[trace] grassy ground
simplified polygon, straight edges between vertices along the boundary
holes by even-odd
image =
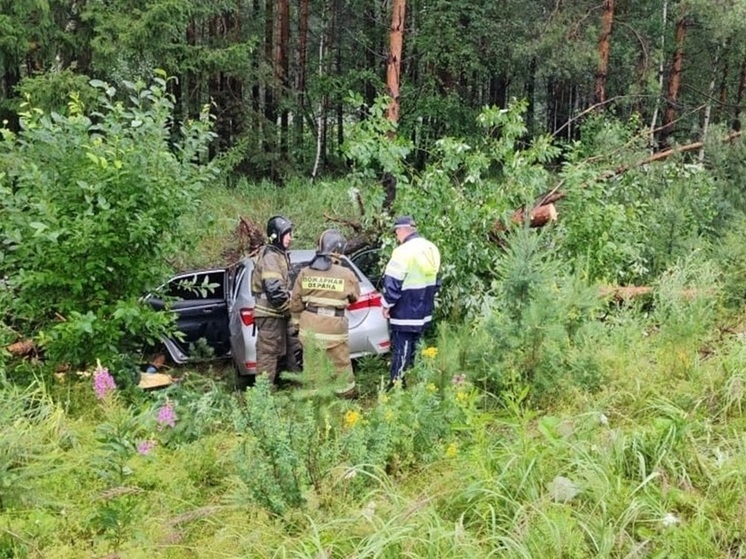
[[[197,268],[226,263],[226,250],[236,247],[235,231],[241,216],[249,218],[263,231],[269,218],[274,215],[284,215],[294,223],[294,248],[313,248],[321,232],[328,227],[338,227],[348,236],[352,234],[351,230],[342,224],[328,219],[362,221],[357,203],[353,203],[352,194],[338,183],[320,183],[312,184],[305,181],[292,181],[282,188],[268,184],[252,185],[240,181],[236,188],[228,190],[217,188],[205,194],[199,211],[185,222],[184,226],[193,232],[197,242],[194,249],[175,258],[174,264],[178,269]],[[372,201],[378,194],[373,190],[363,201],[373,208]]]
[[[364,360],[357,371],[364,397],[357,401],[338,401],[320,388],[328,371],[324,363],[309,357],[309,387],[297,383],[272,393],[262,384],[242,394],[228,390],[228,370],[219,365],[179,368],[180,382],[164,390],[145,393],[125,386],[97,399],[92,376],[72,375],[24,389],[7,386],[0,388],[0,558],[238,558],[525,558],[746,557],[746,415],[746,353],[738,320],[726,320],[704,302],[664,296],[652,311],[630,307],[610,310],[599,324],[591,344],[573,346],[575,374],[592,371],[603,379],[596,390],[566,384],[542,400],[531,400],[528,384],[489,394],[484,389],[492,342],[480,327],[449,325],[419,357],[407,390],[378,391],[387,368],[380,359]],[[198,250],[179,258],[178,266],[199,267],[219,260],[239,214],[262,220],[275,213],[285,213],[298,223],[298,245],[310,246],[327,213],[354,218],[353,206],[319,186],[318,196],[298,213],[299,186],[290,185],[277,196],[267,186],[206,197],[201,217],[188,226],[200,233]]]

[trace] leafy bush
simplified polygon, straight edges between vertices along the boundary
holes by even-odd
[[[437,365],[432,356],[438,351],[430,347],[429,357],[424,355],[411,374],[413,379],[411,388],[379,394],[377,400],[368,409],[336,399],[327,376],[317,374],[315,389],[300,391],[294,401],[290,401],[282,394],[272,393],[267,378],[259,377],[255,386],[246,392],[246,403],[236,425],[246,435],[235,455],[236,468],[251,501],[278,516],[306,507],[308,503],[342,491],[354,499],[368,491],[370,478],[384,474],[403,475],[424,463],[432,463],[457,452],[456,433],[463,428],[475,404],[472,388],[462,377],[453,382],[451,375]],[[466,446],[468,436],[460,436],[462,445]]]
[[[545,244],[543,234],[527,229],[523,229],[513,234],[505,256],[496,267],[499,278],[493,285],[494,297],[479,326],[484,331],[466,351],[480,354],[480,379],[487,390],[495,394],[508,390],[519,393],[528,385],[534,397],[543,397],[573,386],[582,386],[590,389],[597,388],[601,380],[601,372],[594,359],[596,352],[593,341],[597,341],[599,325],[595,322],[599,310],[600,300],[597,289],[567,272],[566,265],[556,258],[556,251]]]
[[[3,129],[0,147],[0,209],[5,217],[0,224],[0,276],[6,274],[14,325],[26,335],[38,334],[47,356],[55,362],[86,363],[95,357],[108,358],[142,337],[154,341],[167,326],[166,313],[154,313],[139,303],[139,297],[163,278],[168,256],[186,245],[179,226],[182,215],[195,205],[198,194],[214,175],[212,166],[199,164],[211,135],[206,111],[201,120],[177,125],[171,121],[174,100],[166,92],[167,80],[157,78],[151,86],[127,83],[126,102],[117,100],[117,91],[100,82],[91,82],[99,91],[100,111],[88,114],[77,96],[71,98],[66,115],[27,107],[22,116],[22,129],[17,135]]]
[[[624,284],[646,283],[697,247],[704,246],[703,239],[712,238],[734,215],[727,182],[717,179],[718,172],[700,164],[689,164],[681,157],[671,156],[667,160],[639,166],[646,156],[641,140],[645,135],[640,132],[640,123],[634,119],[626,123],[608,119],[592,118],[584,125],[583,142],[572,145],[566,151],[568,161],[561,173],[565,198],[561,204],[561,218],[558,224],[558,244],[564,257],[591,279]],[[617,175],[608,173],[613,169],[624,169]],[[720,158],[720,149],[713,149]]]
[[[743,232],[746,227],[746,219],[742,217],[732,221],[730,226],[721,237],[714,240],[708,248],[707,255],[722,272],[722,294],[725,307],[735,311],[740,311],[746,300],[746,245],[743,241]]]

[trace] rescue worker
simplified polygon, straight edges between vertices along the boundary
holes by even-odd
[[[254,314],[257,331],[256,349],[257,353],[257,373],[267,375],[273,384],[278,383],[278,368],[284,357],[285,369],[289,371],[299,371],[296,356],[297,337],[294,337],[294,328],[290,323],[289,301],[290,297],[290,262],[288,252],[292,239],[292,224],[287,218],[278,215],[269,219],[267,225],[268,243],[260,251],[252,276],[252,291],[255,298]]]
[[[325,350],[335,369],[338,388],[335,393],[342,397],[354,397],[356,391],[350,356],[349,343],[348,320],[345,314],[346,307],[360,297],[360,285],[353,271],[339,264],[346,240],[338,230],[330,229],[323,232],[319,239],[316,254],[311,263],[300,271],[294,285],[289,308],[294,318],[299,316],[299,338],[304,347],[310,343],[316,343]]]
[[[434,300],[439,284],[440,254],[438,248],[430,241],[419,235],[414,219],[410,216],[402,216],[395,219],[394,230],[398,244],[385,268],[383,283],[383,315],[390,323],[392,357],[389,388],[397,381],[404,382],[403,373],[413,366],[415,351],[427,326],[431,323],[434,306]]]

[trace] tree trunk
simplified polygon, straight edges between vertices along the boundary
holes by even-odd
[[[547,115],[547,125],[551,134],[558,135],[562,132],[561,137],[568,139],[572,139],[575,133],[575,129],[573,125],[573,113],[577,92],[575,86],[569,81],[561,77],[551,77],[547,83],[548,106]]]
[[[251,86],[252,107],[256,115],[264,115],[264,99],[265,87],[257,78]],[[253,0],[250,17],[257,21],[261,17],[262,7],[261,0]],[[252,71],[255,76],[261,75],[262,61],[262,56],[254,56],[252,62]],[[262,119],[257,119],[256,129],[257,144],[261,145],[262,140],[264,136],[264,124]]]
[[[306,80],[308,49],[308,36],[309,0],[300,0],[298,35],[298,63],[296,88],[298,99],[297,105],[296,126],[296,142],[300,148],[303,144],[303,126],[306,109]]]
[[[389,95],[391,99],[387,113],[387,118],[394,123],[398,123],[400,107],[399,105],[400,93],[401,60],[403,48],[405,17],[406,0],[393,0],[391,25],[390,32],[389,54],[387,62],[387,86]]]
[[[264,53],[265,59],[270,67],[274,67],[273,61],[274,47],[274,4],[275,0],[265,0],[265,24]],[[266,86],[264,98],[264,109],[265,119],[269,122],[271,127],[274,127],[277,118],[275,92],[275,84],[272,82]]]
[[[93,36],[92,22],[88,20],[84,21],[81,16],[81,10],[85,7],[85,3],[78,0],[72,0],[66,14],[67,20],[64,26],[64,34],[68,36],[58,44],[57,55],[58,67],[64,69],[70,68],[74,64],[75,72],[89,76],[91,71],[90,64],[92,59],[91,40],[80,40],[80,38]]]
[[[610,42],[613,24],[614,14],[614,0],[604,0],[601,27],[601,31],[598,42],[598,52],[599,60],[596,75],[594,97],[594,102],[597,106],[599,112],[603,110],[603,105],[606,100],[606,85],[609,69]]]
[[[278,95],[278,102],[286,97],[289,87],[289,39],[290,15],[289,0],[277,0],[277,12],[276,21],[277,25],[275,51],[275,73]],[[286,103],[282,103],[282,108],[280,114],[280,128],[279,132],[280,142],[280,153],[284,161],[288,153],[288,142],[289,110]]]
[[[668,0],[664,0],[662,12],[662,29],[660,39],[660,55],[658,73],[658,91],[661,96],[663,93],[665,54],[665,35],[667,23]],[[657,124],[659,108],[659,104],[656,100],[650,126],[649,137],[649,144],[652,149],[655,143],[655,132]]]
[[[702,139],[703,144],[698,153],[698,159],[701,163],[704,159],[705,151],[705,144],[710,123],[712,108],[712,101],[716,85],[717,71],[719,65],[721,46],[716,47],[713,63],[711,79],[708,89],[707,101],[705,106],[705,110],[703,118],[701,139]]]
[[[343,98],[338,95],[335,100],[336,132],[336,150],[338,151],[341,147],[344,141],[344,111]],[[343,72],[342,41],[337,39],[335,53],[335,59],[334,63],[336,76],[342,76]]]
[[[746,93],[746,58],[744,58],[741,65],[740,78],[734,106],[734,117],[732,125],[732,129],[736,131],[741,131],[741,125],[740,116],[743,108],[744,97]]]
[[[326,93],[319,98],[316,128],[316,152],[312,176],[314,180],[317,176],[322,156],[323,141],[325,134],[325,129]],[[318,75],[320,82],[324,75],[325,54],[326,24],[326,9],[327,5],[325,2],[321,14],[321,34],[319,43],[318,58]]]
[[[489,91],[487,103],[489,105],[495,105],[501,108],[506,108],[508,100],[508,91],[509,81],[506,72],[502,72],[498,75],[491,75],[489,78]]]
[[[689,21],[688,15],[684,14],[676,23],[675,41],[676,47],[672,61],[666,96],[666,108],[659,137],[661,145],[665,145],[669,136],[673,131],[673,126],[676,119],[678,103],[678,99],[681,88],[681,84],[684,55],[684,47]]]
[[[723,67],[720,77],[718,101],[718,105],[716,109],[715,116],[718,122],[723,121],[723,114],[728,101],[728,84],[731,66],[729,53],[732,53],[732,42],[731,38],[728,38],[725,45],[722,58],[723,60]]]
[[[529,73],[525,87],[525,93],[528,104],[525,118],[526,120],[526,126],[530,134],[535,133],[536,97],[536,80],[537,62],[536,57],[533,56],[529,64]]]
[[[387,119],[395,125],[398,124],[400,111],[400,90],[401,60],[403,49],[405,18],[406,0],[393,0],[392,7],[391,27],[389,37],[389,55],[387,61],[387,71],[386,82],[390,100],[387,112]],[[385,195],[382,206],[384,211],[389,212],[393,206],[396,195],[397,183],[396,178],[390,172],[386,172],[382,179]]]
[[[20,81],[20,72],[18,67],[14,65],[8,65],[5,69],[3,76],[3,91],[0,99],[5,100],[10,100],[17,97],[16,87]],[[0,123],[7,121],[6,127],[13,132],[18,132],[20,129],[19,119],[16,111],[4,108],[0,105]]]

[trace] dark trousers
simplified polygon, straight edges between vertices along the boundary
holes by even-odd
[[[257,340],[256,344],[257,360],[257,374],[266,373],[272,381],[276,381],[277,374],[281,369],[293,372],[297,372],[301,370],[298,358],[300,351],[300,343],[296,335],[292,335],[293,330],[288,319],[280,317],[257,317],[255,321],[257,328]]]
[[[411,332],[392,330],[390,338],[391,343],[392,355],[390,378],[392,382],[397,380],[403,378],[404,372],[413,366],[415,353],[417,347],[422,336],[422,332]]]

